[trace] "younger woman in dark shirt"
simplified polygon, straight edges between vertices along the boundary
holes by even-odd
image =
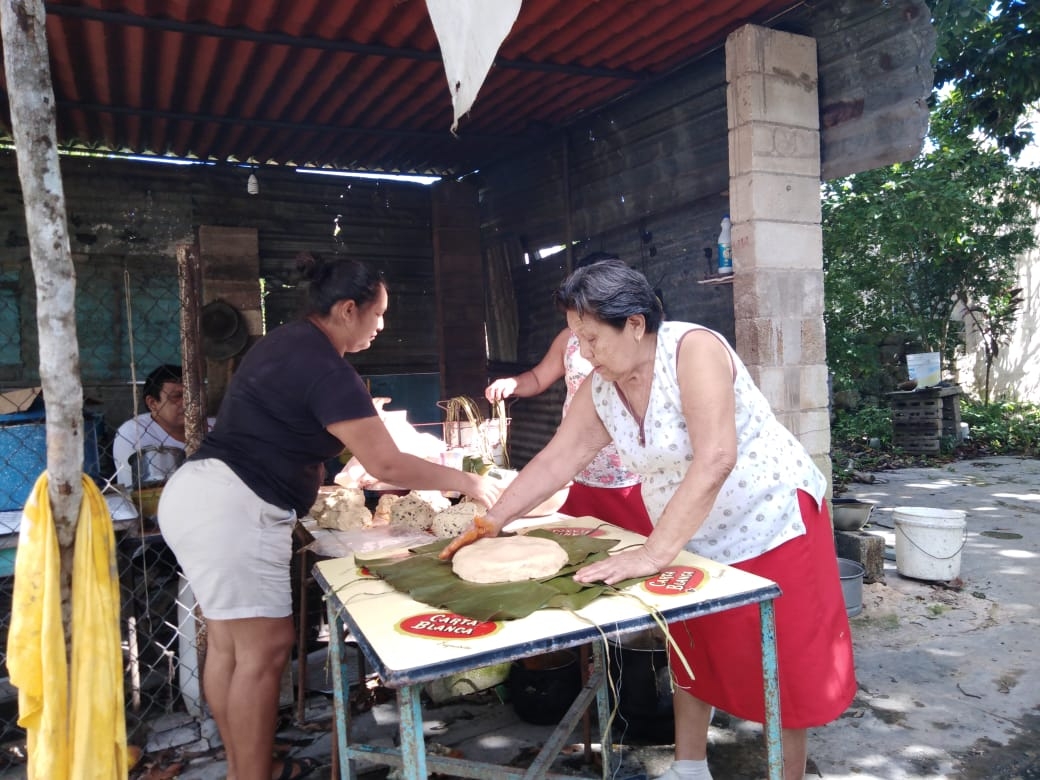
[[[294,642],[290,573],[293,522],[313,506],[323,476],[324,462],[348,448],[379,481],[410,488],[458,491],[490,506],[501,492],[496,481],[442,466],[399,451],[384,425],[360,376],[343,356],[367,349],[382,329],[389,294],[384,279],[361,262],[347,260],[325,263],[306,256],[302,269],[310,276],[309,307],[303,319],[275,328],[248,351],[232,379],[213,428],[195,454],[174,475],[164,489],[159,508],[159,525],[195,593],[207,623],[207,649],[203,688],[226,749],[229,775],[237,780],[302,777],[314,768],[312,762],[272,761],[280,682]]]

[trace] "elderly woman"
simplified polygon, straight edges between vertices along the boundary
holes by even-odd
[[[290,577],[292,523],[314,505],[327,461],[348,448],[370,474],[385,482],[406,487],[459,491],[489,505],[500,495],[497,481],[438,465],[399,451],[379,415],[364,382],[344,356],[367,349],[382,329],[389,294],[383,278],[363,263],[347,259],[326,263],[304,255],[300,266],[309,280],[309,308],[303,318],[274,329],[249,350],[232,379],[214,427],[195,454],[174,475],[163,491],[159,508],[160,527],[192,587],[206,620],[208,638],[203,688],[226,749],[229,780],[294,780],[314,770],[314,759],[272,760],[280,681],[294,642]]]
[[[785,780],[802,780],[806,761],[807,729],[835,720],[850,703],[856,689],[851,640],[824,497],[827,482],[798,441],[780,424],[733,349],[719,334],[696,324],[663,321],[661,307],[645,277],[621,263],[607,261],[574,271],[555,296],[594,371],[578,392],[555,437],[521,472],[478,526],[479,533],[494,534],[581,470],[604,445],[614,442],[626,466],[643,477],[643,497],[655,528],[643,544],[582,568],[574,579],[611,583],[661,572],[684,549],[776,581],[783,593],[775,602],[780,683],[782,736]],[[673,624],[669,630],[697,679],[691,679],[682,663],[674,662],[675,761],[664,778],[711,778],[706,759],[708,729],[712,705],[743,719],[763,722],[764,709],[758,608],[753,605]]]

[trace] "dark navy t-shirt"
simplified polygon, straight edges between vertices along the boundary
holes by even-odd
[[[294,509],[299,517],[305,515],[314,503],[324,475],[324,462],[340,454],[345,445],[325,430],[328,424],[377,415],[377,411],[361,377],[318,328],[306,319],[277,327],[257,342],[246,354],[228,386],[214,426],[191,459],[214,458],[222,460],[262,499],[283,508]]]

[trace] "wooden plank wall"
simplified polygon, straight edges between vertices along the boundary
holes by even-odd
[[[304,289],[294,263],[298,252],[357,257],[369,261],[386,274],[391,292],[386,328],[370,349],[352,358],[364,374],[437,372],[440,351],[435,331],[430,189],[418,184],[307,175],[279,169],[258,169],[259,195],[248,196],[245,185],[250,169],[211,165],[171,166],[128,161],[61,157],[72,248],[77,265],[82,372],[87,396],[102,403],[107,421],[114,426],[130,415],[133,402],[124,275],[129,279],[138,382],[159,362],[178,362],[176,246],[195,242],[200,226],[254,233],[268,329],[293,317],[300,308]],[[4,314],[3,322],[20,321],[19,334],[0,334],[1,346],[0,389],[39,384],[35,345],[35,303],[20,188],[13,154],[3,151],[0,156],[0,273],[5,285],[0,305],[18,309]]]
[[[931,13],[925,0],[906,0],[900,3],[828,3],[804,12],[807,20],[800,26],[805,34],[816,38],[821,116],[821,159],[823,179],[829,180],[914,158],[919,152],[929,124],[927,102],[933,83],[932,59],[936,34],[930,22]]]
[[[437,184],[433,193],[433,229],[436,318],[431,324],[436,331],[441,345],[439,369],[441,377],[442,400],[464,395],[481,400],[487,377],[484,326],[484,300],[478,208],[475,188],[467,183],[448,180]]]
[[[494,376],[513,374],[536,364],[566,321],[551,307],[551,293],[565,275],[569,262],[565,252],[539,260],[532,255],[539,248],[575,242],[574,261],[590,251],[611,251],[642,272],[661,293],[669,318],[697,321],[733,337],[732,287],[698,284],[716,276],[715,244],[722,215],[728,210],[728,166],[724,62],[720,51],[689,71],[581,121],[542,150],[482,171],[482,232],[485,245],[514,236],[528,251],[528,264],[519,261],[511,268],[519,318],[516,363],[506,363],[491,355]],[[559,422],[564,389],[562,381],[540,397],[515,401],[511,406],[513,459],[523,464],[551,437]]]

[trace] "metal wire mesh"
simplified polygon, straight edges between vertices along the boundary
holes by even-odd
[[[196,715],[201,707],[193,602],[184,591],[175,560],[154,524],[156,489],[134,490],[134,485],[115,491],[113,446],[118,426],[133,415],[148,413],[141,398],[141,381],[157,364],[180,364],[179,303],[176,267],[172,259],[158,257],[152,262],[94,255],[88,262],[77,262],[77,326],[84,393],[85,439],[84,469],[105,491],[113,514],[122,601],[121,633],[125,674],[127,733],[132,744],[145,744],[150,722],[161,715],[184,710]],[[14,563],[23,504],[38,476],[46,468],[45,400],[12,391],[39,386],[34,287],[28,261],[0,264],[0,394],[17,402],[0,407],[0,774],[25,761],[24,733],[17,725],[17,692],[7,679],[7,636],[10,626]]]

